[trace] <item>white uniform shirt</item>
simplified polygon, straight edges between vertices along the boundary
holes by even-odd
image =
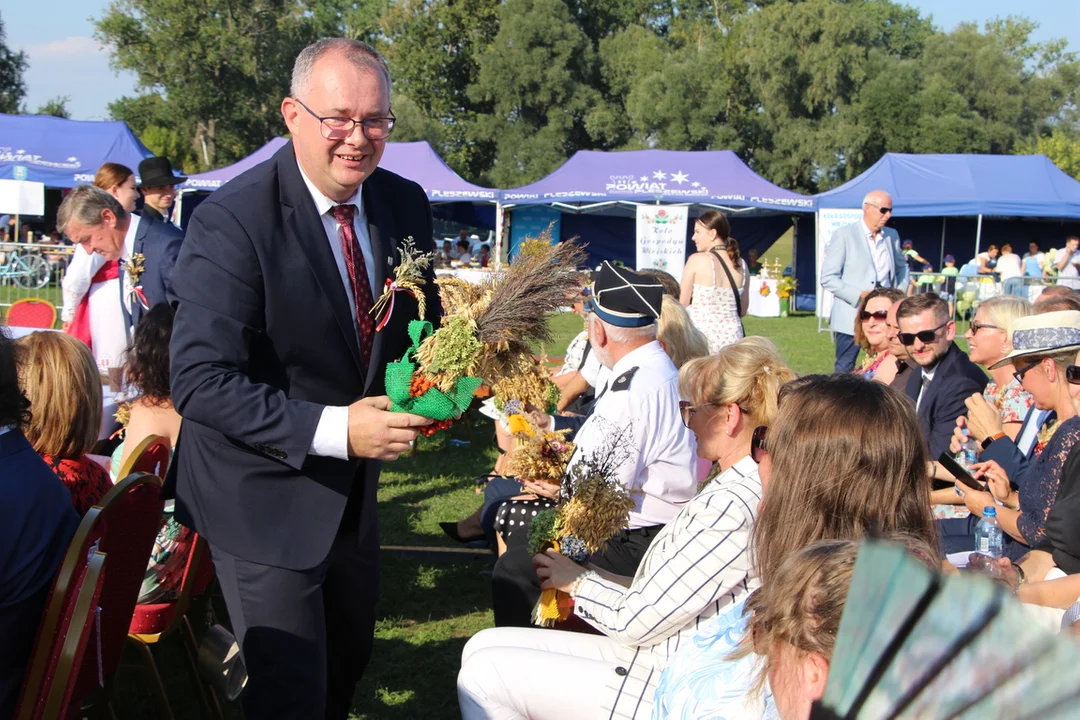
[[[572,467],[578,459],[610,450],[610,437],[625,427],[631,427],[627,437],[629,456],[618,469],[617,478],[630,492],[635,504],[630,514],[631,529],[667,524],[696,493],[696,438],[682,422],[679,410],[678,371],[659,343],[655,341],[629,352],[611,368],[611,381],[599,397],[593,411],[574,438],[577,448],[568,466]],[[629,382],[622,381],[621,376],[637,367]]]

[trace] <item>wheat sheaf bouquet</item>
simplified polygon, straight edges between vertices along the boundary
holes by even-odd
[[[533,356],[530,344],[552,342],[546,316],[565,304],[567,296],[581,289],[577,267],[586,260],[584,249],[573,240],[553,244],[549,230],[537,237],[523,242],[514,261],[482,283],[470,283],[453,276],[436,280],[444,312],[439,329],[428,322],[414,319],[408,327],[412,346],[400,361],[387,364],[386,390],[395,411],[419,414],[437,421],[425,429],[429,433],[442,429],[467,410],[478,387],[485,382],[493,388],[497,406],[513,402],[548,410],[556,397],[545,371]],[[417,276],[403,279],[417,284]]]

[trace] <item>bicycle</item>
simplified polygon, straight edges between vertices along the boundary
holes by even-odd
[[[17,246],[12,246],[11,250],[0,252],[0,282],[14,281],[16,285],[25,289],[39,289],[47,285],[51,277],[52,269],[48,262],[36,251],[32,250],[20,252]]]

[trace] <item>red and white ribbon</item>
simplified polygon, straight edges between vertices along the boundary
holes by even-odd
[[[393,279],[387,278],[385,284],[385,290],[380,300],[372,310],[373,312],[377,312],[381,306],[385,305],[386,311],[382,318],[378,323],[376,327],[376,332],[381,331],[390,320],[394,306],[394,300],[396,292],[403,292],[416,299],[415,293],[411,290],[407,288],[399,286]]]

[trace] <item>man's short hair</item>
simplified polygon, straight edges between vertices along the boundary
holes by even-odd
[[[1059,286],[1050,286],[1037,299],[1035,305],[1035,314],[1042,314],[1052,312],[1076,310],[1080,312],[1080,294],[1070,289]],[[1050,295],[1049,291],[1056,288],[1060,288],[1066,292],[1056,292]]]
[[[588,315],[590,320],[603,324],[606,333],[612,341],[620,344],[642,339],[652,341],[657,339],[658,331],[658,323],[654,322],[640,327],[623,327],[614,325],[605,321],[593,312]]]
[[[949,321],[949,308],[947,303],[936,294],[924,293],[907,298],[901,302],[897,312],[897,320],[918,315],[928,310],[932,312],[939,322],[943,323]]]
[[[317,61],[326,54],[333,52],[341,53],[354,65],[382,73],[388,88],[391,86],[390,72],[385,59],[371,46],[359,40],[337,37],[339,38],[324,38],[309,45],[301,51],[295,60],[291,78],[290,93],[292,97],[299,98],[304,92]]]
[[[102,211],[106,209],[110,210],[118,220],[123,220],[128,214],[116,198],[104,190],[89,184],[82,184],[75,187],[62,202],[57,212],[56,228],[64,233],[68,225],[73,221],[87,227],[97,227],[103,224]]]

